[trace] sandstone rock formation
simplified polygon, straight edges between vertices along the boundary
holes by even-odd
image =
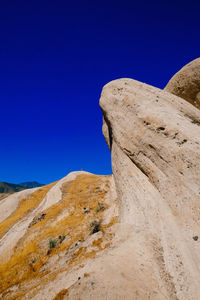
[[[200,133],[200,112],[196,107],[196,94],[185,100],[175,95],[175,88],[171,93],[131,79],[120,79],[111,82],[103,88],[100,103],[103,113],[103,133],[111,151],[113,176],[99,176],[84,172],[73,172],[59,181],[46,186],[14,194],[0,201],[0,298],[12,300],[16,299],[55,300],[63,299],[72,300],[119,300],[123,299],[130,300],[174,300],[200,300],[200,294]],[[187,87],[189,80],[185,78],[182,86]],[[172,83],[176,86],[176,80]]]
[[[199,267],[200,261],[200,245],[199,241],[200,227],[200,184],[199,180],[200,172],[200,111],[189,103],[178,97],[169,93],[131,79],[120,79],[111,82],[104,87],[101,97],[100,102],[104,117],[103,132],[112,154],[112,166],[120,208],[120,222],[126,226],[130,226],[132,239],[135,239],[135,244],[128,243],[133,250],[130,262],[135,270],[135,277],[131,283],[138,288],[133,293],[132,299],[200,299],[200,271]],[[125,247],[123,251],[125,257],[128,252]]]
[[[198,108],[200,108],[200,58],[197,58],[185,66],[178,72],[172,77],[165,88],[165,90],[182,98],[186,100],[191,103]]]

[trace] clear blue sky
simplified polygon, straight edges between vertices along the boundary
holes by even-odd
[[[129,77],[163,88],[173,74],[188,62],[200,56],[200,27],[199,23],[200,1],[148,1],[116,1],[82,1],[46,0],[13,1],[1,1],[0,12],[0,130],[1,134],[0,143],[0,181],[4,181],[16,183],[24,181],[35,180],[44,183],[52,182],[64,176],[70,171],[83,169],[97,174],[111,174],[110,154],[102,134],[102,115],[98,104],[102,87],[111,80],[122,77]]]

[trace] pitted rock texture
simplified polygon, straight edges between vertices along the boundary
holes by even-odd
[[[131,281],[138,289],[140,296],[135,292],[132,299],[200,299],[200,291],[198,287],[200,283],[200,243],[194,236],[200,236],[200,111],[188,102],[172,94],[131,79],[120,79],[111,82],[104,87],[101,95],[100,104],[104,117],[103,132],[106,140],[111,150],[113,171],[120,209],[120,223],[130,227],[132,238],[138,237],[134,245],[135,251],[129,263],[136,269],[136,276]],[[139,279],[143,284],[142,289],[138,284]],[[124,257],[128,251],[124,248]],[[152,265],[151,272],[148,265]],[[143,273],[138,272],[143,269]]]
[[[200,108],[200,58],[197,58],[185,66],[172,77],[165,88],[165,90],[182,98],[186,100],[198,108]]]

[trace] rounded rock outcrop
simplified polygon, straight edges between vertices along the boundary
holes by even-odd
[[[186,65],[172,77],[168,83],[165,88],[165,91],[169,92],[182,98],[186,100],[195,106],[195,107],[200,108],[200,58],[197,58]]]

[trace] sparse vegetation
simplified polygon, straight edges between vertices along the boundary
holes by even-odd
[[[50,239],[49,241],[49,245],[50,249],[55,248],[57,243],[57,241],[53,239]]]
[[[46,194],[50,189],[56,182],[51,184],[50,184],[47,186],[45,186],[37,190],[26,197],[21,199],[19,204],[16,210],[7,218],[0,224],[0,238],[4,235],[15,222],[18,221],[23,218],[26,214],[39,205],[39,204],[46,195]]]
[[[101,189],[102,183],[102,179],[95,175],[79,175],[75,180],[63,184],[62,189],[62,199],[58,202],[54,204],[43,212],[39,221],[28,229],[22,240],[20,245],[10,259],[5,263],[0,265],[0,273],[5,275],[0,277],[0,292],[4,291],[15,284],[21,284],[26,290],[26,282],[35,279],[40,279],[40,282],[52,280],[57,274],[58,270],[49,270],[46,264],[50,257],[58,253],[65,251],[80,241],[86,240],[88,235],[100,231],[104,231],[115,223],[114,221],[106,225],[102,225],[101,221],[103,217],[103,209],[96,214],[95,209],[99,207],[98,203],[104,203],[105,196],[107,191]],[[55,183],[48,186],[42,187],[36,191],[30,196],[21,200],[17,209],[7,220],[3,225],[4,232],[20,218],[30,212],[30,210],[38,206],[48,191]],[[67,268],[69,269],[73,266],[85,260],[85,259],[94,257],[98,251],[101,251],[110,245],[108,243],[102,246],[100,244],[91,245],[96,248],[88,252],[86,247],[74,247],[73,252],[69,257],[67,261]],[[37,257],[37,260],[33,267],[27,264],[27,260],[31,262],[32,256]],[[63,212],[67,208],[70,214],[63,215]],[[57,220],[58,215],[62,215],[62,218]],[[29,238],[34,234],[34,240]],[[105,208],[108,208],[105,202]],[[107,184],[109,189],[109,181]]]

